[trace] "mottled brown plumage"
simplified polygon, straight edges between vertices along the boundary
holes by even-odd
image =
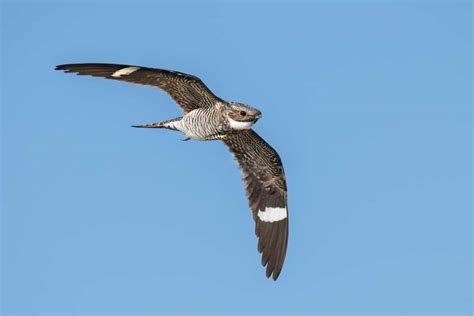
[[[136,66],[111,64],[88,63],[90,64],[68,64],[56,66],[56,70],[62,70],[68,73],[76,73],[79,75],[87,75],[122,81],[160,88],[169,94],[182,109],[186,113],[200,107],[211,106],[217,102],[222,102],[222,100],[213,94],[205,84],[198,78],[192,75],[174,71]],[[139,68],[127,75],[121,75],[116,77],[111,76],[118,71],[130,67]]]
[[[56,69],[80,75],[87,75],[151,86],[159,88],[168,93],[183,110],[185,116],[161,122],[139,125],[134,127],[163,128],[181,131],[189,138],[200,140],[222,140],[228,147],[237,161],[241,170],[246,192],[256,225],[255,232],[259,239],[258,244],[258,250],[262,255],[262,263],[266,268],[266,276],[276,280],[280,274],[285,259],[288,241],[287,189],[283,167],[278,153],[250,128],[261,116],[261,112],[252,107],[240,103],[224,101],[213,94],[199,78],[180,72],[136,66],[111,64],[87,64],[72,64],[56,66]]]
[[[253,130],[249,129],[240,132],[228,134],[223,140],[233,154],[241,169],[247,195],[256,225],[255,232],[259,239],[258,247],[258,251],[262,253],[262,265],[267,267],[266,272],[267,277],[273,274],[273,279],[277,279],[281,271],[285,259],[288,240],[288,217],[278,221],[270,223],[262,221],[257,214],[261,211],[268,207],[272,207],[287,208],[287,190],[284,172],[280,157],[276,151],[269,145]]]

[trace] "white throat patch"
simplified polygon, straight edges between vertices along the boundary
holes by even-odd
[[[228,116],[228,120],[231,128],[234,129],[241,130],[246,129],[250,129],[254,123],[255,122],[244,122],[236,121],[229,117]]]
[[[264,222],[273,222],[282,220],[286,218],[287,216],[287,210],[286,208],[274,207],[266,207],[264,212],[263,210],[263,212],[259,210],[257,214],[258,217]]]

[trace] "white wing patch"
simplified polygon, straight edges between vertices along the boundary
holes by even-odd
[[[110,76],[114,77],[121,77],[123,75],[128,75],[140,69],[140,67],[128,67],[121,69],[115,72]]]
[[[261,220],[265,222],[273,222],[282,220],[286,218],[287,216],[287,210],[286,208],[272,207],[266,207],[264,212],[263,210],[263,212],[259,210],[257,214],[257,215],[260,219]]]
[[[236,121],[229,117],[228,120],[231,128],[234,129],[241,130],[246,129],[250,129],[254,122],[244,122]]]

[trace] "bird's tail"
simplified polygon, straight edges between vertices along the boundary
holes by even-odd
[[[180,130],[181,121],[182,117],[178,117],[180,118],[177,118],[160,122],[151,123],[139,125],[132,125],[132,127],[139,128],[165,128],[173,130]]]

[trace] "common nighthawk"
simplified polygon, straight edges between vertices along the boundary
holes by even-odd
[[[262,264],[266,269],[266,276],[276,280],[281,272],[287,250],[288,234],[287,187],[283,167],[278,153],[259,136],[251,127],[261,116],[261,112],[254,108],[240,103],[224,101],[212,93],[209,89],[200,79],[195,76],[175,71],[127,65],[90,63],[58,65],[55,69],[71,73],[100,77],[160,88],[169,94],[183,111],[184,116],[166,121],[134,126],[144,128],[164,128],[183,132],[188,139],[203,140],[222,140],[229,148],[240,167],[250,207],[253,212],[253,218],[256,224],[255,232],[258,238],[258,250],[262,255]]]

